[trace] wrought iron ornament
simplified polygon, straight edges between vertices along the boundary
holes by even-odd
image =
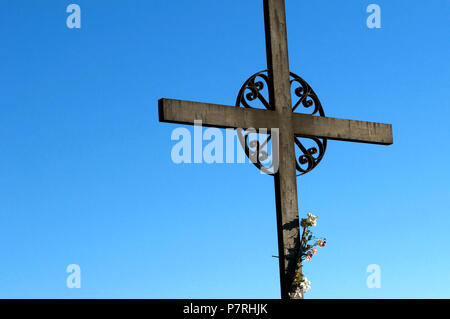
[[[273,168],[274,163],[266,164],[264,163],[269,157],[266,150],[271,140],[271,133],[257,132],[253,129],[244,130],[242,129],[237,129],[237,134],[246,155],[257,168],[270,175],[274,175]],[[253,75],[244,83],[239,92],[236,103],[236,107],[253,108],[274,110],[274,106],[269,104],[268,93],[269,78],[267,69]],[[327,144],[327,139],[323,138],[314,138],[294,137],[294,141],[296,146],[296,165],[298,176],[308,173],[317,166],[324,156]],[[299,76],[291,72],[290,77],[292,101],[296,100],[292,107],[292,112],[321,116],[325,116],[322,106],[316,94],[306,81]],[[261,138],[261,134],[268,135],[264,138]],[[252,138],[256,135],[256,139]]]

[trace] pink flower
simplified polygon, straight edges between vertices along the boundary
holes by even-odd
[[[319,239],[318,241],[317,239],[317,242],[319,246],[320,247],[324,247],[326,242],[327,241]]]

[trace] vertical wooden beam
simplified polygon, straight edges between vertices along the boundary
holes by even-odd
[[[292,114],[291,103],[291,98],[289,76],[289,63],[287,41],[286,19],[285,12],[285,0],[264,0],[264,8],[265,28],[266,42],[267,62],[269,77],[273,85],[269,89],[269,98],[272,99],[278,112]]]
[[[275,184],[277,219],[281,295],[282,299],[290,299],[289,294],[297,261],[297,253],[299,245],[298,201],[297,197],[296,166],[293,125],[291,119],[292,115],[290,81],[286,23],[285,0],[264,0],[264,10],[266,37],[267,62],[270,82],[269,87],[269,97],[270,103],[281,118],[285,119],[279,127],[279,168],[275,176]]]

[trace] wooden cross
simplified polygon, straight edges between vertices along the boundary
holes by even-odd
[[[299,232],[298,202],[297,195],[296,165],[294,137],[321,138],[346,141],[388,145],[393,144],[392,128],[390,124],[357,121],[304,114],[294,113],[291,104],[291,87],[287,43],[285,0],[264,0],[264,9],[268,78],[269,103],[272,109],[265,110],[167,99],[159,99],[159,121],[164,122],[194,125],[194,120],[201,120],[204,126],[224,128],[265,128],[269,130],[278,128],[278,171],[274,174],[275,182],[276,212],[277,220],[281,298],[290,299],[289,294],[296,270],[298,266]]]

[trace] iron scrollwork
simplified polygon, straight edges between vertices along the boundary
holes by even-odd
[[[264,163],[270,158],[267,151],[272,135],[270,132],[258,132],[254,129],[242,130],[244,129],[237,129],[237,134],[246,155],[255,166],[266,174],[274,175],[274,158],[269,164]],[[268,71],[264,70],[253,75],[244,83],[239,92],[236,102],[236,107],[264,109],[269,110],[274,110],[268,99],[269,78]],[[294,136],[294,141],[296,149],[296,162],[297,176],[303,175],[309,172],[317,166],[322,159],[326,150],[327,143],[327,139],[323,138],[307,138]],[[294,73],[290,73],[290,79],[292,100],[296,102],[292,104],[293,112],[321,116],[325,116],[322,106],[316,94],[306,81]],[[272,154],[272,157],[277,156],[277,154]]]

